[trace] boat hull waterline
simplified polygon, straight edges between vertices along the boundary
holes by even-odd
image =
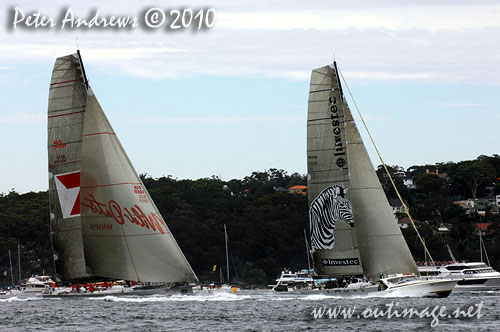
[[[384,290],[375,285],[359,288],[343,288],[321,289],[301,289],[292,291],[299,294],[310,295],[316,294],[337,296],[344,297],[356,296],[379,297],[439,297],[441,298],[449,296],[457,284],[457,280],[416,280],[418,281],[411,282],[401,285],[394,285]]]

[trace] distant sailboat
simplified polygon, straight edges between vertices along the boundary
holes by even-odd
[[[231,252],[231,258],[234,270],[235,276],[237,282],[236,285],[230,285],[230,276],[229,257],[230,249],[229,240],[227,232],[226,225],[224,224],[225,245],[226,261],[227,282],[225,284],[224,281],[222,267],[219,266],[220,278],[220,284],[213,283],[203,288],[204,290],[213,291],[230,291],[235,294],[239,289],[239,280],[234,259]],[[216,266],[214,266],[215,271]]]
[[[195,274],[175,240],[130,161],[101,107],[87,79],[79,50],[77,53],[57,58],[53,71],[50,86],[48,113],[48,159],[51,239],[53,246],[56,277],[59,282],[73,282],[108,279],[142,282],[161,282],[169,284],[187,284],[198,280]]]
[[[343,94],[336,63],[330,66],[325,66],[312,71],[309,96],[307,131],[308,191],[311,241],[315,269],[319,275],[341,279],[354,278],[365,278],[373,282],[380,281],[381,289],[386,289],[389,293],[395,290],[406,295],[423,296],[448,296],[457,282],[445,280],[431,283],[417,278],[418,271],[404,238],[394,218],[388,202],[374,169]]]

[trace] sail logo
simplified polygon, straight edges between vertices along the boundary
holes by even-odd
[[[88,194],[84,199],[82,205],[90,209],[92,213],[107,217],[112,218],[120,225],[124,225],[126,221],[146,229],[151,229],[153,232],[163,234],[167,231],[165,223],[160,216],[153,212],[147,214],[143,212],[141,208],[137,205],[129,208],[123,207],[117,202],[114,200],[109,200],[107,204],[99,201],[91,194]],[[106,227],[96,228],[101,230],[112,229],[112,226],[107,228]]]
[[[332,259],[324,258],[321,260],[323,266],[343,266],[358,265],[360,264],[359,259],[360,258],[354,258],[336,259]]]
[[[80,216],[80,171],[75,171],[77,172],[72,172],[55,175],[55,182],[58,196],[63,218],[70,218]]]
[[[345,154],[342,137],[342,134],[340,126],[341,123],[339,119],[340,119],[339,109],[337,106],[337,98],[334,96],[329,96],[330,117],[332,121],[333,131],[335,141],[334,150],[334,156],[340,157],[336,159],[336,164],[340,169],[344,168],[346,164],[346,160],[340,156],[344,156]]]
[[[62,142],[62,140],[60,139],[58,140],[54,140],[53,143],[53,147],[54,149],[58,149],[65,148],[66,146],[66,144]]]
[[[309,212],[312,251],[327,249],[333,249],[335,241],[334,234],[336,223],[341,221],[354,228],[354,222],[351,205],[349,201],[346,197],[347,192],[347,188],[339,185],[333,185],[326,188],[314,199],[310,205]]]

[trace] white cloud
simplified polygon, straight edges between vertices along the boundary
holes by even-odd
[[[439,78],[433,73],[416,73],[394,72],[375,72],[377,71],[369,72],[362,72],[350,71],[344,73],[345,76],[354,79],[360,79],[383,80],[423,80],[434,79]]]
[[[46,121],[46,117],[47,117],[46,113],[41,112],[33,113],[29,113],[22,111],[21,112],[17,112],[12,114],[6,115],[0,115],[0,123],[25,123],[38,122],[42,122]]]
[[[424,29],[429,31],[479,29],[495,27],[500,27],[499,15],[500,11],[500,5],[484,6],[445,6],[441,5],[425,6],[419,5],[400,7],[355,9],[351,8],[334,8],[331,4],[328,8],[310,10],[304,9],[280,12],[257,12],[253,13],[243,12],[223,12],[219,14],[217,24],[218,28],[237,29],[266,29],[277,30],[312,29],[324,31],[339,30],[351,28],[364,29],[386,29],[395,30]]]
[[[438,102],[434,103],[423,103],[420,105],[429,106],[448,107],[476,107],[481,106],[481,107],[485,106],[489,106],[492,104],[484,103],[467,103],[449,102]]]
[[[441,2],[437,5],[430,1],[421,1],[417,7],[413,1],[387,1],[375,6],[373,2],[357,1],[341,4],[324,1],[316,1],[306,5],[299,1],[279,1],[256,3],[249,1],[226,2],[215,0],[208,4],[217,9],[218,19],[214,29],[197,33],[156,31],[149,33],[142,30],[109,32],[100,30],[70,32],[26,31],[1,32],[0,39],[0,69],[15,65],[53,62],[56,57],[74,52],[75,37],[79,37],[79,44],[88,67],[113,72],[119,75],[129,75],[153,79],[192,77],[199,75],[275,77],[293,80],[308,80],[312,69],[331,62],[334,51],[347,79],[383,80],[459,81],[486,84],[500,84],[499,46],[493,42],[500,38],[500,6],[494,2],[483,2],[479,5],[465,1]],[[139,14],[144,7],[126,0],[118,11],[112,4],[92,1],[88,4],[75,6],[74,11],[86,16],[92,6],[99,8],[104,14]],[[25,10],[36,9],[53,15],[66,6],[61,1],[39,8],[39,2],[23,5]],[[199,1],[191,7],[208,5]]]
[[[153,123],[228,123],[251,122],[303,122],[305,118],[305,114],[304,116],[249,116],[245,117],[237,116],[213,117],[193,117],[189,118],[171,117],[142,117],[137,119],[136,121],[148,122]]]

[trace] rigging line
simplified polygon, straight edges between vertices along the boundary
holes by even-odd
[[[382,164],[385,170],[398,197],[404,208],[406,214],[409,218],[413,227],[415,230],[426,252],[430,259],[432,265],[435,266],[434,261],[428,249],[425,244],[425,242],[419,232],[416,226],[407,206],[404,202],[400,194],[390,173],[376,145],[366,124],[364,119],[354,98],[341,71],[339,69],[338,71],[340,74],[350,96],[361,119],[365,129],[371,141]]]
[[[480,238],[480,242],[481,258],[482,256],[482,252],[484,249],[484,253],[485,255],[487,260],[488,266],[491,266],[490,262],[486,249],[484,242],[484,240],[482,240],[481,234],[480,232],[479,240]],[[481,232],[481,230],[478,231]]]

